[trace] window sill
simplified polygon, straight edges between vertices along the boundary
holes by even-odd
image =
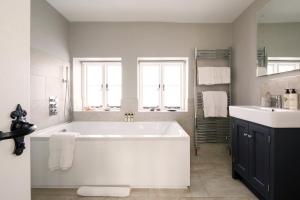
[[[88,112],[86,113],[91,112],[91,113],[100,112],[106,113],[113,112],[120,112],[120,109],[115,109],[107,110],[99,109],[95,109],[93,110],[76,110],[73,112]]]
[[[187,110],[182,110],[170,111],[166,110],[158,111],[142,110],[138,110],[138,112],[147,113],[186,113],[189,111]]]

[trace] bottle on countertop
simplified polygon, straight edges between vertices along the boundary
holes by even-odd
[[[289,95],[289,109],[293,110],[297,110],[298,108],[298,94],[297,94],[295,89],[291,89],[291,91]]]
[[[284,95],[283,96],[283,108],[285,109],[289,109],[289,100],[290,90],[288,89],[284,89],[286,90]]]

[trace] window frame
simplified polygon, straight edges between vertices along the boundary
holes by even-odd
[[[110,111],[120,111],[121,107],[122,95],[122,85],[123,87],[122,80],[123,75],[122,70],[123,72],[122,64],[121,60],[109,60],[105,59],[105,60],[82,61],[81,62],[81,76],[82,74],[81,80],[82,100],[82,110],[86,110],[84,108],[91,107],[92,111],[108,111],[107,108]],[[88,87],[87,80],[88,82],[87,73],[88,68],[87,65],[85,65],[89,63],[95,63],[95,64],[99,63],[99,67],[101,67],[102,75],[102,82],[100,88],[98,88],[102,90],[102,96],[101,94],[102,101],[102,105],[98,106],[92,106],[87,105],[88,99]],[[121,72],[120,70],[121,75],[120,86],[121,90],[120,99],[120,105],[118,106],[108,106],[108,93],[109,89],[108,78],[108,66],[106,66],[112,63],[119,63],[121,67]]]
[[[137,62],[138,88],[138,111],[141,112],[154,112],[149,109],[153,108],[157,108],[155,107],[147,107],[142,105],[143,103],[143,73],[142,64],[146,63],[155,64],[159,65],[159,81],[158,85],[159,95],[159,103],[158,107],[160,112],[166,112],[170,109],[175,109],[172,107],[168,108],[166,108],[165,104],[164,91],[165,93],[164,85],[165,87],[164,76],[164,65],[169,64],[181,64],[181,72],[180,77],[181,75],[180,86],[180,108],[175,110],[178,112],[187,112],[188,110],[188,101],[187,103],[188,97],[188,58],[184,57],[184,58],[180,57],[180,58],[176,57],[176,58],[171,57],[169,58],[138,58]]]

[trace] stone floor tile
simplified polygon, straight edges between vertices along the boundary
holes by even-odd
[[[240,181],[232,179],[231,174],[231,159],[228,153],[227,145],[213,144],[203,144],[198,151],[198,156],[191,155],[191,185],[189,189],[132,189],[129,197],[124,198],[102,197],[80,197],[76,195],[76,189],[32,189],[32,200],[258,200]]]

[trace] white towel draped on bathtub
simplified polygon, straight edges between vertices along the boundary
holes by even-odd
[[[227,93],[224,91],[204,91],[206,92],[202,92],[203,96],[203,103],[204,117],[227,117],[227,105],[228,107]]]
[[[57,169],[63,170],[67,170],[72,167],[73,161],[74,153],[76,142],[76,136],[80,134],[76,132],[56,132],[51,135],[49,141],[49,157],[48,166],[50,171],[59,170]]]

